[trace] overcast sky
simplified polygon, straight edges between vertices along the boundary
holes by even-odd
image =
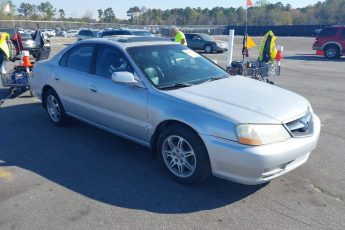
[[[126,13],[129,8],[135,6],[150,8],[158,8],[163,10],[167,9],[178,8],[183,8],[188,7],[195,8],[199,7],[204,8],[212,8],[217,6],[222,7],[237,7],[241,6],[245,7],[246,0],[158,0],[142,0],[138,1],[132,0],[119,0],[115,1],[103,0],[50,0],[50,3],[57,9],[64,9],[67,17],[71,16],[76,17],[82,17],[89,9],[93,13],[93,17],[96,18],[98,17],[97,9],[104,9],[111,7],[114,12],[116,17],[122,19],[127,19]],[[289,3],[293,8],[302,7],[316,3],[320,0],[279,0],[285,5]],[[48,0],[25,0],[27,1],[19,0],[13,0],[13,2],[18,8],[22,2],[23,2],[37,5],[42,2],[46,2]],[[279,1],[270,0],[269,2],[274,3],[279,2]],[[253,0],[254,4],[257,0]]]

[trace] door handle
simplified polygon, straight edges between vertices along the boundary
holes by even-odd
[[[89,87],[89,90],[94,93],[97,93],[99,91],[94,87]]]
[[[59,79],[60,81],[60,76],[56,75],[54,75],[54,79],[58,81]]]

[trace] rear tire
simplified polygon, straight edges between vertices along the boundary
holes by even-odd
[[[324,49],[324,56],[329,59],[333,59],[341,57],[340,56],[340,51],[338,46],[334,45],[327,45]]]
[[[67,121],[67,116],[65,112],[64,108],[56,92],[52,89],[48,89],[44,97],[45,106],[48,116],[54,125],[61,126],[65,125]]]
[[[194,131],[187,127],[180,125],[171,125],[164,130],[159,136],[157,146],[158,153],[161,159],[163,164],[170,175],[177,181],[184,184],[192,184],[199,183],[207,179],[211,173],[211,168],[207,150],[202,140]]]
[[[212,53],[213,51],[213,50],[212,46],[208,44],[209,45],[205,45],[204,50],[206,53]]]

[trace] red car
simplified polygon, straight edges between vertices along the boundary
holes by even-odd
[[[313,50],[322,51],[323,51],[325,57],[331,59],[338,58],[343,55],[345,55],[345,26],[331,26],[329,27],[325,27],[317,36],[313,45]]]

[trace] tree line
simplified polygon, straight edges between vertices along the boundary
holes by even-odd
[[[118,19],[111,7],[97,10],[97,19],[94,19],[92,10],[87,10],[81,18],[66,17],[64,9],[57,9],[48,1],[37,4],[23,3],[16,7],[11,1],[1,1],[2,8],[6,2],[10,2],[13,15],[15,19],[40,20],[55,20],[70,21],[93,22],[116,23],[143,25],[239,25],[244,25],[247,16],[249,25],[288,25],[345,24],[345,0],[327,0],[301,8],[292,8],[290,4],[285,5],[280,2],[276,3],[271,3],[267,0],[260,0],[256,1],[254,6],[249,8],[247,12],[244,7],[235,8],[215,7],[211,9],[205,8],[194,8],[188,7],[163,10],[159,9],[151,9],[144,7],[134,6],[129,8],[127,12],[127,19]],[[10,19],[10,15],[2,12],[0,15],[0,19]]]

